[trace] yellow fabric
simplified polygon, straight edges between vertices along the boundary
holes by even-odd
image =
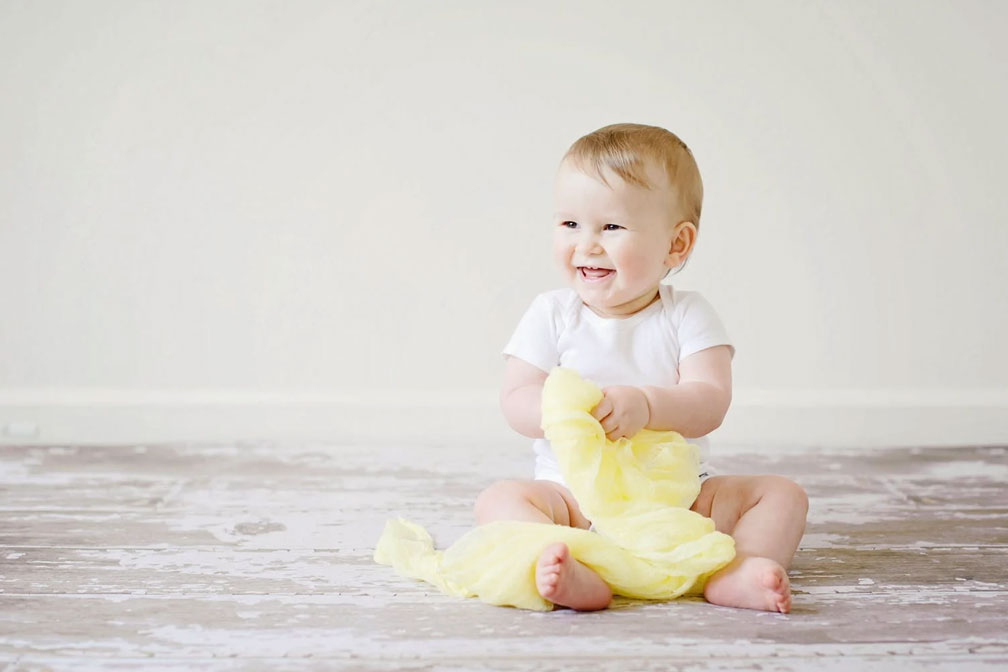
[[[561,540],[569,546],[572,556],[598,573],[617,595],[646,599],[671,599],[684,594],[701,592],[707,578],[734,558],[733,538],[716,531],[712,520],[689,510],[700,489],[697,451],[676,432],[641,431],[631,439],[607,440],[600,423],[589,413],[604,396],[599,388],[570,369],[555,368],[543,385],[542,422],[567,484],[596,531],[540,523],[500,521],[474,528],[443,552],[434,550],[432,538],[422,527],[402,519],[388,521],[373,556],[377,562],[392,565],[400,574],[432,583],[445,593],[466,597],[475,596],[491,604],[546,611],[554,606],[539,595],[534,580],[536,560],[547,545]]]

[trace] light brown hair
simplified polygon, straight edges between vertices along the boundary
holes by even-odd
[[[663,186],[651,184],[647,175],[648,161],[652,162],[664,170],[678,206],[677,221],[691,221],[698,229],[703,195],[703,187],[698,167],[692,153],[683,141],[673,133],[660,127],[628,123],[620,123],[603,127],[580,138],[572,144],[564,156],[564,160],[571,159],[579,169],[592,174],[607,184],[604,169],[611,170],[626,182],[649,189]]]

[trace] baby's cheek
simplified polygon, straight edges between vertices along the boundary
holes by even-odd
[[[653,251],[649,253],[641,250],[624,255],[623,264],[625,270],[628,275],[638,276],[643,275],[649,271],[654,264],[654,259],[655,255]]]
[[[570,258],[570,252],[567,246],[559,242],[554,244],[553,249],[553,256],[555,264],[561,269],[565,269],[568,267]]]

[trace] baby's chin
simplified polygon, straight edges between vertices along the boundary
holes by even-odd
[[[571,288],[576,291],[582,303],[598,315],[605,317],[627,317],[638,312],[652,304],[658,297],[651,298],[648,302],[640,300],[644,296],[626,299],[622,297],[600,297],[598,293],[592,292],[590,288],[583,288],[576,284]],[[658,291],[657,285],[654,291]]]
[[[585,287],[581,286],[575,281],[569,286],[576,292],[583,304],[595,310],[607,310],[611,309],[611,302],[600,298],[597,292]]]
[[[620,303],[608,301],[599,301],[597,296],[593,296],[587,292],[580,291],[575,288],[582,303],[596,314],[603,317],[620,317],[629,314]]]

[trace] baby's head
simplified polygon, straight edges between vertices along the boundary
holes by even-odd
[[[692,153],[678,137],[663,128],[634,124],[615,124],[599,129],[577,140],[566,153],[556,176],[554,258],[583,301],[602,316],[624,316],[639,311],[656,299],[659,281],[673,269],[682,268],[696,241],[702,200],[702,182]]]

